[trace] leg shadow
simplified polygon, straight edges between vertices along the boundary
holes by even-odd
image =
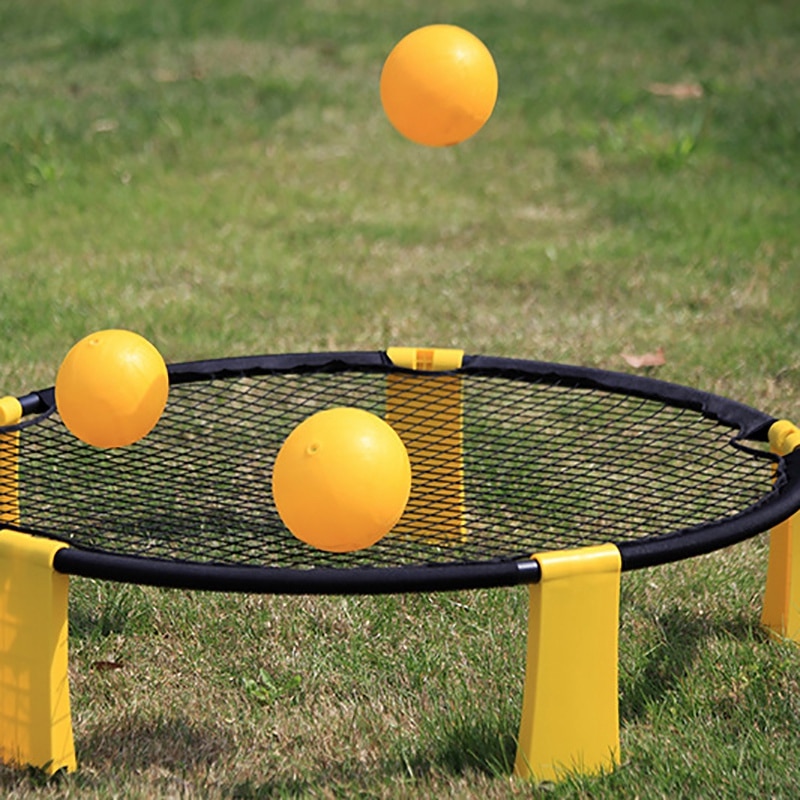
[[[708,640],[721,634],[736,638],[757,640],[764,639],[765,635],[756,621],[744,614],[730,619],[710,619],[679,609],[672,609],[658,619],[662,635],[658,644],[646,655],[646,663],[631,682],[621,683],[620,720],[635,720],[644,716],[649,706],[662,700],[692,670],[698,653]]]
[[[397,759],[404,764],[406,771],[416,776],[421,776],[431,771],[442,771],[454,775],[462,775],[469,772],[479,772],[493,777],[508,776],[512,772],[517,746],[516,740],[518,721],[514,719],[477,719],[473,721],[464,720],[442,731],[440,736],[426,747],[411,754],[401,754]]]
[[[223,727],[193,723],[179,716],[144,719],[132,714],[112,724],[100,725],[81,735],[78,744],[78,762],[103,770],[123,767],[127,770],[142,771],[157,765],[171,771],[191,767],[210,765],[234,749],[234,743]]]

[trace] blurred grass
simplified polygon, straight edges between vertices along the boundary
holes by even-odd
[[[664,348],[667,362],[656,375],[734,397],[780,415],[800,420],[800,178],[800,10],[791,0],[515,2],[496,7],[476,2],[209,2],[0,0],[0,385],[16,394],[50,384],[71,342],[97,327],[131,327],[152,339],[169,360],[313,349],[375,349],[394,344],[430,344],[628,370],[619,354]],[[727,552],[624,577],[620,652],[623,767],[612,775],[541,789],[507,781],[522,694],[525,590],[419,597],[306,599],[197,595],[74,581],[71,599],[71,681],[80,771],[56,781],[2,769],[0,783],[6,797],[562,797],[795,796],[800,777],[795,756],[799,659],[793,647],[769,642],[757,626],[766,555],[764,537]],[[452,150],[424,150],[402,140],[385,122],[376,93],[382,59],[403,33],[433,20],[460,23],[484,39],[499,63],[500,97],[493,119],[477,137]],[[687,100],[653,93],[654,83],[696,87]]]

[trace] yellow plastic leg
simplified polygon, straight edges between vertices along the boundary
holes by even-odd
[[[530,602],[527,661],[520,734],[514,772],[520,778],[540,780],[558,780],[570,772],[589,774],[611,769],[619,763],[618,653],[619,600],[621,561],[618,549],[611,544],[536,555],[541,568],[541,581],[530,586]]]
[[[424,382],[413,375],[394,373],[388,377],[386,418],[406,444],[412,469],[412,487],[410,500],[403,515],[393,531],[393,535],[425,534],[431,544],[447,546],[462,541],[464,536],[463,427],[462,381],[459,375],[430,375]],[[390,348],[387,352],[394,365],[425,371],[440,371],[456,369],[461,365],[463,352],[459,350],[412,348]],[[425,474],[425,485],[418,484],[413,476]]]
[[[68,623],[67,619],[68,577],[55,572],[52,566],[54,553],[66,545],[3,529],[0,533],[0,757],[4,763],[35,766],[51,773],[63,768],[74,770],[76,766],[71,723],[67,666],[68,656]]]
[[[774,528],[770,533],[770,546],[766,585],[761,620],[762,625],[779,638],[785,638],[800,642],[800,512]],[[773,451],[780,455],[786,455],[800,445],[800,429],[786,421],[777,421],[770,430],[770,439]]]
[[[800,513],[772,529],[770,533],[770,549],[761,620],[762,625],[779,638],[788,638],[800,643],[800,556],[793,558],[794,553],[800,554]]]

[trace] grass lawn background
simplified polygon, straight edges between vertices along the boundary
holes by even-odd
[[[14,2],[0,2],[0,386],[11,395],[52,384],[60,360],[75,340],[101,327],[128,327],[150,338],[169,361],[274,352],[425,345],[629,370],[622,353],[665,352],[655,376],[724,394],[781,416],[800,420],[800,103],[800,9],[793,2],[553,2],[279,2]],[[73,581],[70,613],[72,702],[80,770],[58,781],[3,769],[0,780],[6,797],[222,797],[795,796],[797,788],[798,655],[794,647],[770,642],[757,626],[768,540],[760,537],[731,551],[623,577],[620,670],[623,766],[616,774],[544,789],[508,782],[521,698],[526,602],[525,590],[382,598],[316,599],[200,595]],[[500,94],[495,114],[480,135],[455,148],[427,150],[401,139],[383,117],[376,88],[382,60],[401,35],[429,21],[462,24],[486,41],[499,66]]]

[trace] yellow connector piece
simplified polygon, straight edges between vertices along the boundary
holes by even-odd
[[[519,739],[514,771],[518,777],[540,781],[563,779],[570,772],[589,774],[613,769],[619,762],[618,675],[618,641],[621,559],[618,549],[611,544],[546,553],[535,556],[541,568],[541,582],[530,585],[530,597],[526,671]]]
[[[389,358],[395,366],[422,371],[448,371],[460,368],[463,360],[464,351],[460,349],[400,347],[389,347],[386,352]]]
[[[772,451],[781,456],[787,455],[794,450],[800,447],[800,429],[792,423],[786,420],[779,420],[772,424],[769,430],[769,439]]]
[[[22,407],[18,399],[12,396],[0,397],[0,426],[16,425],[22,417]]]
[[[392,373],[387,378],[386,421],[397,431],[407,448],[412,470],[412,485],[410,498],[403,515],[393,531],[393,535],[424,535],[431,545],[449,546],[463,541],[465,534],[464,511],[463,422],[462,380],[459,375],[431,375],[423,378],[414,374]],[[427,348],[389,348],[386,353],[395,365],[420,372],[457,370],[462,364],[463,350]]]

